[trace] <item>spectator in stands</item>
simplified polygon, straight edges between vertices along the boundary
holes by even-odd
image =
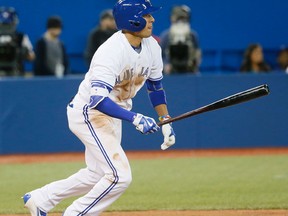
[[[271,68],[264,60],[264,56],[262,46],[259,44],[252,44],[248,46],[244,54],[244,58],[240,69],[241,72],[251,72],[255,73],[268,72],[272,69]]]
[[[283,48],[283,50],[282,48],[278,54],[277,59],[278,66],[277,70],[282,71],[286,71],[284,72],[288,73],[288,48]]]
[[[84,53],[84,55],[87,65],[90,65],[90,63],[95,52],[99,47],[102,43],[103,43],[113,34],[117,31],[117,30],[115,22],[111,8],[103,11],[102,12],[100,16],[100,21],[99,25],[94,28],[89,34],[86,49]]]
[[[60,41],[59,37],[62,31],[62,19],[58,16],[52,16],[48,18],[46,25],[47,30],[41,38],[37,41],[35,50],[36,54],[36,58],[34,66],[34,74],[38,76],[52,76],[61,77],[67,73],[68,69],[68,59],[66,51],[64,45],[62,41]]]
[[[171,24],[170,28],[166,30],[161,34],[160,39],[160,45],[162,49],[162,53],[164,65],[164,74],[177,73],[183,73],[190,72],[195,73],[199,71],[199,66],[201,62],[201,50],[199,45],[198,36],[196,32],[190,27],[191,17],[191,11],[189,7],[185,5],[180,5],[172,8],[171,14],[170,18]]]
[[[32,45],[29,39],[28,35],[17,31],[17,26],[19,21],[17,13],[15,9],[11,7],[0,7],[0,76],[15,76],[24,75],[24,64],[23,64],[25,60],[32,61],[34,60],[35,56]]]

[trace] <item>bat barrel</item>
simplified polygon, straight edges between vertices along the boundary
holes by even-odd
[[[212,104],[213,108],[217,109],[233,105],[247,101],[261,97],[269,94],[270,92],[269,88],[267,84],[263,84],[263,85],[258,86],[247,90],[230,96],[215,102]]]
[[[267,84],[264,84],[238,93],[219,100],[215,102],[199,108],[186,113],[180,115],[161,122],[156,123],[160,126],[186,118],[202,113],[222,108],[234,105],[264,96],[269,94],[270,92],[269,88]]]

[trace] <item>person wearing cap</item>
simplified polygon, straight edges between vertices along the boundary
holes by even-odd
[[[17,27],[19,23],[18,15],[14,7],[0,7],[0,76],[15,76],[24,75],[25,70],[24,67],[24,60],[33,61],[35,57],[33,47],[27,34],[17,31]]]
[[[171,24],[170,28],[164,31],[160,36],[160,45],[162,49],[162,54],[164,65],[164,74],[179,73],[195,73],[199,72],[199,66],[201,62],[201,51],[200,47],[197,33],[191,27],[191,9],[186,5],[177,5],[172,8],[170,18]]]
[[[67,73],[68,67],[68,59],[64,45],[62,41],[60,41],[59,37],[62,31],[63,26],[62,25],[62,19],[58,16],[52,16],[48,18],[46,25],[47,30],[41,38],[37,41],[35,49],[36,55],[34,66],[34,75],[39,76],[54,76],[61,77]]]
[[[100,46],[102,44],[111,36],[117,31],[113,14],[111,9],[108,9],[101,12],[100,16],[100,20],[99,25],[92,29],[90,33],[89,34],[86,48],[84,54],[85,60],[87,64],[88,65],[89,65],[95,52]]]

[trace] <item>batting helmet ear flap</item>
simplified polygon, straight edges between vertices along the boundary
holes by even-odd
[[[141,31],[146,25],[146,21],[143,17],[139,17],[136,22],[136,20],[129,20],[129,22],[131,26],[130,25],[130,30],[134,32]],[[128,28],[127,30],[129,30]]]

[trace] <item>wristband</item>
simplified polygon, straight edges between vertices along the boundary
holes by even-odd
[[[160,121],[163,121],[167,119],[171,118],[169,114],[161,116],[159,118]]]

